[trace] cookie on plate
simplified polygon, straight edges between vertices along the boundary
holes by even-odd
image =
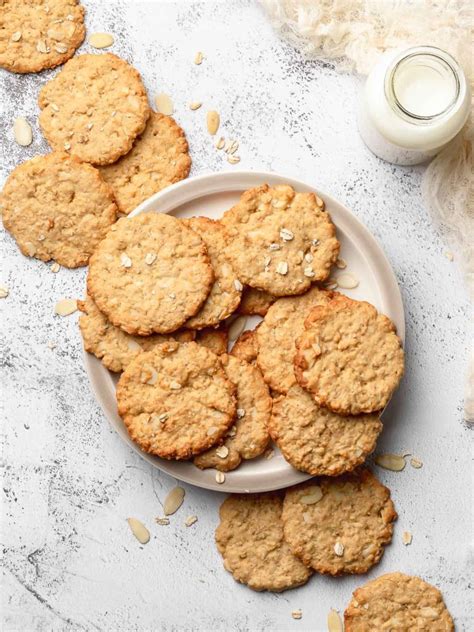
[[[196,335],[196,342],[210,349],[219,356],[227,352],[228,342],[228,332],[227,328],[221,325],[218,329],[210,328],[205,328],[196,332],[193,330],[186,330]]]
[[[268,389],[258,369],[243,361],[230,355],[224,355],[221,359],[228,378],[236,386],[237,408],[237,419],[228,432],[224,444],[202,453],[195,457],[194,462],[196,466],[202,469],[211,467],[224,472],[232,470],[238,467],[242,460],[249,460],[261,455],[267,447],[270,439],[267,427],[272,407],[272,401]]]
[[[161,344],[151,351],[141,353],[130,363],[122,374],[117,386],[118,411],[124,422],[131,437],[143,451],[168,459],[189,459],[220,441],[234,421],[236,410],[235,387],[229,380],[217,355],[194,342],[180,343],[174,341]]]
[[[128,214],[142,202],[162,189],[187,177],[191,167],[188,144],[183,130],[172,117],[151,111],[145,130],[136,140],[131,150],[116,162],[100,169],[103,178],[112,186],[117,204],[121,213]]]
[[[382,424],[377,414],[350,416],[343,416],[318,406],[310,394],[295,384],[287,394],[274,401],[271,418],[268,427],[271,436],[280,449],[285,459],[295,468],[313,475],[335,476],[352,470],[364,462],[367,456],[374,450],[377,439],[382,429]]]
[[[16,73],[40,72],[45,69],[56,67],[71,58],[85,38],[84,16],[85,10],[78,0],[4,0],[0,5],[0,66]]]
[[[249,287],[244,288],[244,289],[238,311],[241,315],[259,315],[263,317],[265,316],[269,308],[278,298],[264,291]]]
[[[233,495],[227,498],[220,507],[220,523],[216,530],[216,545],[224,560],[224,567],[233,575],[234,579],[258,591],[265,590],[279,592],[305,584],[312,572],[296,557],[292,553],[283,536],[283,526],[281,521],[282,499],[280,495],[275,493],[255,495]]]
[[[354,472],[336,478],[322,477],[288,490],[285,495],[282,518],[284,525],[284,535],[292,551],[308,566],[321,573],[339,575],[344,573],[359,574],[366,572],[379,561],[383,554],[384,548],[392,539],[393,522],[397,517],[389,492],[367,469],[362,468]]]
[[[125,61],[110,53],[104,54],[86,54],[75,57],[68,62],[60,72],[41,89],[38,100],[41,111],[39,121],[44,136],[53,149],[66,151],[84,161],[97,165],[104,165],[112,163],[130,150],[136,138],[144,129],[150,113],[146,92],[139,73]]]
[[[257,362],[263,374],[265,380],[275,392],[285,394],[296,383],[293,362],[296,351],[295,340],[303,332],[304,322],[312,307],[327,304],[333,295],[333,293],[314,287],[303,295],[294,297],[281,298],[270,307],[257,331],[258,351]]]
[[[245,284],[277,296],[295,295],[305,292],[314,282],[324,280],[328,277],[331,266],[336,260],[339,252],[339,244],[334,226],[320,199],[312,193],[297,193],[292,187],[285,185],[273,187],[263,185],[243,193],[239,202],[224,214],[222,221],[230,236],[227,252],[240,281]]]
[[[180,342],[188,342],[194,340],[195,332],[188,330],[181,330],[171,334],[156,334],[148,336],[131,336],[109,322],[106,317],[98,308],[91,297],[87,295],[85,301],[78,301],[78,307],[82,314],[79,319],[79,323],[85,350],[100,359],[105,367],[112,372],[122,372],[137,355],[144,351],[150,351],[158,345],[171,340],[176,340]]]
[[[345,632],[371,632],[377,630],[394,630],[420,632],[454,632],[454,623],[447,609],[440,592],[437,588],[417,577],[396,572],[386,574],[368,582],[354,591],[353,597],[344,614]]]
[[[213,272],[205,246],[199,235],[174,217],[165,214],[149,212],[130,218],[123,218],[113,225],[106,237],[99,245],[91,258],[87,283],[88,292],[110,322],[131,334],[147,335],[153,333],[170,333],[181,327],[187,319],[197,312],[207,297],[213,282]]]
[[[404,352],[392,321],[386,316],[380,313],[369,303],[352,300],[342,295],[338,295],[326,305],[315,307],[305,320],[305,330],[297,341],[297,353],[295,357],[295,375],[301,386],[312,393],[319,404],[342,414],[353,414],[368,413],[383,410],[400,381],[404,371]]]
[[[90,256],[116,219],[117,210],[111,189],[102,179],[97,169],[63,153],[55,152],[44,156],[38,156],[17,166],[7,179],[2,194],[3,224],[15,239],[22,253],[46,261],[53,260],[66,267],[72,268],[87,265]]]
[[[207,299],[197,314],[187,321],[186,327],[193,329],[200,329],[218,324],[233,313],[239,304],[242,291],[242,286],[229,262],[225,252],[227,242],[226,233],[220,222],[202,216],[181,220],[187,227],[195,231],[205,243],[214,273],[215,280]]]
[[[256,364],[258,350],[257,341],[257,330],[259,326],[253,330],[247,330],[241,333],[235,342],[230,353],[232,355],[250,364]]]

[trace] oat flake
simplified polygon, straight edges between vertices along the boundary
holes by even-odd
[[[412,457],[414,458],[411,458],[410,463],[413,468],[418,469],[422,468],[423,464],[423,462],[417,458],[416,457]]]
[[[402,535],[402,541],[405,546],[410,545],[412,542],[412,534],[409,532],[405,531]]]
[[[0,298],[6,298],[9,294],[9,289],[5,286],[1,285],[3,286],[0,286]]]
[[[196,515],[190,515],[192,516],[188,516],[185,521],[185,525],[186,527],[190,527],[191,526],[197,522],[198,518]]]
[[[296,610],[292,611],[291,616],[292,614],[293,619],[300,620],[302,617],[302,612],[299,608],[299,610]]]
[[[223,472],[218,471],[217,473],[216,471],[215,479],[218,484],[222,484],[226,481],[225,476]]]

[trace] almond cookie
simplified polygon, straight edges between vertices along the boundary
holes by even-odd
[[[381,559],[385,546],[391,541],[394,521],[397,517],[389,492],[368,470],[362,468],[354,472],[335,478],[323,477],[290,489],[286,492],[282,517],[284,525],[284,535],[292,550],[306,565],[321,573],[339,575],[344,573],[357,574],[365,573]]]
[[[382,424],[377,414],[353,416],[341,416],[317,405],[310,394],[295,384],[286,395],[274,401],[271,418],[268,427],[271,436],[280,449],[285,459],[295,468],[313,475],[335,476],[350,471],[364,462],[367,456],[374,450],[377,438],[382,429]]]
[[[246,287],[243,292],[240,304],[238,310],[239,313],[243,315],[259,315],[263,317],[265,316],[269,308],[278,298],[264,291],[249,287]]]
[[[158,345],[171,340],[176,340],[180,342],[186,342],[194,340],[194,332],[190,330],[182,330],[169,335],[156,334],[148,336],[133,336],[112,325],[97,307],[91,297],[87,296],[85,301],[77,301],[79,310],[84,314],[79,317],[79,325],[84,343],[85,350],[100,359],[106,368],[113,372],[122,372],[137,355],[144,351],[150,351]]]
[[[241,333],[235,342],[230,353],[232,355],[250,364],[256,364],[258,350],[257,341],[257,330],[260,325],[254,330],[247,330]]]
[[[216,329],[210,328],[206,328],[199,331],[197,333],[192,330],[186,330],[196,334],[196,342],[210,349],[219,356],[227,352],[228,342],[228,332],[226,328],[222,326]]]
[[[376,630],[422,632],[454,632],[454,623],[447,609],[440,592],[437,588],[417,577],[395,572],[383,575],[371,581],[354,591],[352,599],[344,614],[345,628],[346,632],[371,632]]]
[[[183,129],[170,117],[152,111],[144,132],[138,137],[130,151],[116,162],[112,164],[101,168],[101,173],[104,179],[112,186],[117,204],[121,213],[128,214],[142,202],[162,189],[187,177],[191,166],[191,159],[188,152],[188,145]]]
[[[283,526],[281,521],[282,499],[280,495],[275,493],[254,495],[233,495],[227,498],[220,507],[220,523],[216,530],[216,545],[224,560],[224,567],[233,575],[234,579],[257,591],[269,590],[275,592],[279,592],[305,584],[312,572],[293,555],[283,536]]]
[[[76,0],[5,0],[0,3],[0,66],[16,73],[38,72],[44,69],[56,67],[71,58],[85,38],[84,16],[85,10]]]
[[[237,468],[243,460],[252,459],[262,454],[268,445],[270,439],[267,428],[272,406],[272,402],[268,389],[258,369],[235,357],[225,354],[221,359],[228,378],[236,386],[237,408],[237,418],[235,423],[230,429],[222,446],[214,448],[195,457],[194,462],[196,466],[202,469],[213,467],[218,470],[226,472]]]
[[[100,310],[105,314],[110,322],[131,334],[147,335],[151,333],[170,333],[181,327],[187,319],[198,311],[208,295],[213,282],[213,273],[204,243],[198,235],[174,217],[159,213],[144,213],[132,218],[121,218],[111,229],[104,240],[100,243],[90,261],[87,289]]]
[[[111,164],[131,149],[136,138],[144,129],[150,113],[146,92],[139,73],[125,61],[110,53],[96,55],[92,54],[80,55],[70,60],[59,73],[41,89],[38,102],[41,109],[39,120],[42,131],[48,142],[55,150],[67,151],[84,161],[97,165]]]
[[[193,329],[201,329],[205,327],[216,325],[233,313],[239,304],[242,290],[242,286],[229,262],[225,254],[226,242],[226,233],[220,222],[204,217],[194,217],[190,219],[181,220],[187,227],[195,231],[205,243],[214,273],[215,279],[209,295],[198,313],[186,322],[186,327]]]
[[[111,189],[101,178],[98,170],[65,154],[54,152],[44,156],[38,156],[19,165],[8,177],[2,194],[3,224],[15,239],[22,253],[46,261],[53,259],[65,267],[73,268],[86,265],[92,253],[116,219],[117,210]]]
[[[295,357],[295,375],[301,386],[310,391],[319,404],[339,413],[352,415],[383,410],[401,379],[404,369],[404,353],[393,323],[387,316],[378,313],[374,306],[366,302],[361,302],[339,295],[326,305],[315,307],[305,320],[305,330],[297,341],[297,353]]]
[[[131,437],[143,451],[168,459],[188,459],[209,448],[225,436],[234,419],[236,411],[235,387],[228,379],[219,358],[208,349],[193,342],[184,343],[168,342],[157,346],[154,350],[141,353],[127,366],[118,383],[117,390],[118,411],[124,422]]]
[[[236,273],[242,283],[277,296],[300,294],[306,291],[314,281],[323,281],[328,277],[332,263],[336,261],[339,251],[339,244],[334,226],[320,199],[312,193],[297,193],[290,185],[272,187],[266,185],[243,192],[239,203],[225,213],[221,220],[231,236],[227,251]]]
[[[284,394],[296,383],[293,362],[296,351],[295,340],[303,332],[304,322],[312,307],[328,303],[333,294],[313,286],[308,292],[301,296],[281,298],[271,306],[258,329],[257,337],[258,351],[257,362],[263,374],[265,380],[274,391]]]

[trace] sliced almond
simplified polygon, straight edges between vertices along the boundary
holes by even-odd
[[[0,298],[6,298],[9,294],[9,289],[5,286],[1,285],[0,288]]]
[[[155,96],[155,103],[157,111],[165,115],[172,115],[174,111],[173,103],[169,95],[164,93],[160,93]]]
[[[336,281],[339,287],[343,289],[352,289],[356,288],[359,284],[358,278],[349,273],[344,273],[336,276]]]
[[[17,117],[14,121],[14,136],[17,143],[22,146],[29,146],[32,142],[33,137],[32,133],[32,129],[30,125],[27,120],[23,117]]]
[[[332,608],[328,613],[327,622],[328,632],[343,632],[343,627],[341,619],[338,612]]]
[[[402,541],[405,546],[410,545],[412,542],[412,535],[410,532],[406,531],[405,530],[402,534]]]
[[[195,515],[190,515],[192,516],[188,516],[185,521],[185,526],[189,527],[196,523],[198,519],[199,518]]]
[[[412,457],[410,460],[410,463],[413,468],[418,469],[422,468],[423,464],[423,462],[417,458],[416,457]]]
[[[22,35],[22,33],[21,31],[17,31],[13,33],[11,37],[11,41],[16,42],[17,42],[21,39]]]
[[[71,314],[77,311],[78,307],[77,306],[77,301],[74,299],[62,299],[56,304],[55,309],[55,314],[62,316],[66,316]]]
[[[220,122],[220,117],[217,111],[212,110],[207,112],[207,127],[209,134],[214,135],[216,134],[219,128]]]
[[[225,482],[226,478],[224,473],[219,471],[217,473],[216,471],[215,479],[218,484],[222,484]]]
[[[182,487],[176,486],[170,491],[165,499],[163,507],[164,513],[167,516],[175,513],[179,509],[182,504],[184,500],[185,495],[185,491]]]
[[[113,35],[106,33],[97,32],[90,35],[88,41],[91,46],[97,49],[102,49],[107,48],[113,45],[114,41]]]
[[[194,62],[196,65],[200,65],[202,62],[204,58],[203,53],[199,51],[195,54]]]
[[[300,497],[300,502],[306,505],[310,505],[314,504],[318,502],[322,499],[323,495],[321,488],[318,486],[312,486],[307,489],[307,493]]]
[[[377,455],[374,460],[376,464],[385,469],[392,471],[402,471],[405,467],[406,463],[404,457],[400,455],[387,453],[389,454],[385,454]]]
[[[59,263],[55,262],[50,267],[51,272],[55,273],[59,272],[60,268],[60,267]]]
[[[293,619],[300,620],[302,617],[302,612],[299,608],[298,610],[293,610],[291,614]]]
[[[127,521],[134,537],[142,544],[146,544],[150,539],[150,534],[148,530],[143,523],[139,520],[135,518],[128,518]]]
[[[244,329],[248,318],[244,316],[240,316],[234,320],[230,326],[228,331],[228,335],[229,341],[233,341],[237,339],[240,335]]]
[[[189,108],[193,111],[198,110],[202,105],[202,103],[200,102],[192,102],[189,104]]]
[[[222,150],[223,149],[225,144],[225,140],[224,137],[220,137],[216,143],[216,145],[215,145],[218,150]]]
[[[226,458],[229,454],[229,450],[227,446],[223,445],[217,448],[215,452],[216,452],[216,455],[220,458]]]

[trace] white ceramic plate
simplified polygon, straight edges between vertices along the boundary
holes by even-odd
[[[189,217],[197,214],[217,219],[237,201],[242,191],[263,184],[289,184],[299,191],[314,191],[325,200],[326,206],[336,226],[341,246],[341,256],[348,264],[347,268],[360,282],[358,288],[345,292],[351,297],[369,301],[394,321],[399,335],[403,341],[405,330],[403,305],[396,279],[389,263],[380,247],[371,234],[348,209],[328,195],[312,186],[294,179],[267,172],[232,171],[201,176],[182,181],[153,196],[139,206],[130,216],[146,212],[169,213],[178,217]],[[85,364],[95,394],[107,418],[125,442],[151,464],[177,479],[205,488],[229,492],[260,492],[287,487],[311,477],[297,471],[286,462],[276,448],[273,459],[260,458],[243,462],[237,470],[227,473],[225,484],[217,484],[215,478],[216,471],[212,469],[201,471],[190,462],[167,461],[142,452],[130,438],[124,425],[116,410],[115,389],[117,377],[111,373],[92,355],[85,353]],[[254,326],[250,318],[247,327]]]

